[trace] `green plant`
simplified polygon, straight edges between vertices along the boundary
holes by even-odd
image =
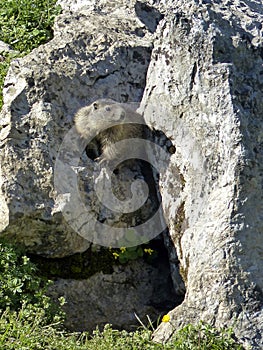
[[[4,80],[10,64],[11,59],[15,57],[20,57],[28,53],[41,44],[45,43],[53,38],[53,31],[52,29],[55,16],[59,14],[61,10],[59,6],[55,6],[57,0],[0,0],[0,39],[11,46],[16,52],[14,53],[0,52],[0,109],[2,108],[3,100],[2,91]]]
[[[162,345],[151,342],[151,338],[152,332],[149,330],[137,330],[133,332],[121,331],[114,330],[110,325],[106,325],[103,331],[95,330],[93,333],[92,337],[87,344],[87,350],[94,350],[92,349],[101,350],[138,350],[136,349],[146,350],[165,349]]]
[[[12,311],[8,309],[2,312],[0,319],[0,349],[11,350],[23,349],[24,350],[39,350],[46,349],[44,350],[82,349],[84,348],[77,347],[78,343],[78,339],[74,336],[70,336],[64,331],[58,328],[61,322],[50,324],[44,324],[45,316],[44,311],[39,308],[32,308],[28,306],[23,306],[19,311]]]
[[[0,34],[1,40],[11,45],[14,50],[28,53],[34,48],[50,40],[53,34],[52,28],[55,16],[59,14],[60,10],[60,7],[55,6],[57,0],[0,0]]]
[[[241,350],[244,348],[239,344],[237,344],[233,337],[234,335],[233,330],[224,328],[219,329],[212,327],[212,326],[201,321],[196,325],[189,324],[177,332],[167,346],[172,346],[168,349],[185,350],[205,350],[209,349],[214,350]]]
[[[138,258],[143,256],[143,250],[141,246],[136,246],[134,247],[122,247],[117,251],[113,252],[114,257],[119,260],[120,263],[123,264],[129,261],[130,260],[134,260]]]
[[[45,323],[52,322],[60,316],[63,316],[58,306],[52,302],[50,298],[46,296],[46,292],[49,282],[38,277],[36,267],[30,261],[28,257],[24,254],[22,250],[10,244],[1,242],[0,245],[0,310],[4,311],[4,310],[9,309],[15,311],[19,310],[23,307],[25,307],[29,310],[40,309],[44,311],[45,319]]]
[[[34,321],[28,322],[25,315],[26,309],[23,309],[18,312],[5,312],[0,319],[0,348],[7,350],[15,350],[19,349],[28,350],[95,350],[139,350],[137,349],[147,350],[164,349],[161,345],[155,344],[150,340],[151,336],[151,332],[138,330],[134,332],[120,331],[114,330],[110,325],[106,325],[103,331],[95,330],[91,336],[86,333],[68,333],[62,330],[58,330],[54,325],[41,326],[41,316],[39,312],[35,315]]]
[[[126,247],[121,247],[118,249],[113,249],[112,253],[115,259],[119,261],[122,264],[124,264],[131,260],[135,260],[146,255],[150,255],[148,256],[154,255],[155,257],[156,253],[153,249],[143,245],[138,245],[140,246]]]
[[[162,344],[154,343],[151,339],[152,331],[145,329],[138,329],[132,332],[114,330],[110,325],[106,325],[102,331],[96,329],[92,335],[85,333],[72,333],[70,334],[65,331],[57,329],[56,325],[41,326],[41,310],[36,311],[33,318],[28,321],[27,316],[28,312],[25,307],[18,312],[7,312],[3,313],[0,319],[0,348],[7,350],[15,350],[19,349],[28,350],[36,350],[40,349],[51,350],[146,350],[211,350],[242,350],[241,346],[235,343],[231,336],[231,331],[227,330],[219,331],[207,325],[202,325],[207,329],[200,329],[200,325],[198,326],[189,325],[180,330],[174,338],[167,344]]]

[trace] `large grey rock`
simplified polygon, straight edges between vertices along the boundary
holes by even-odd
[[[162,324],[155,333],[154,340],[165,341],[181,326],[203,320],[219,326],[233,326],[239,340],[255,349],[263,348],[262,332],[263,328],[263,277],[262,273],[263,259],[263,188],[263,151],[262,36],[263,7],[257,1],[240,1],[216,2],[208,1],[198,4],[193,1],[168,1],[171,11],[159,26],[147,78],[147,83],[141,109],[147,122],[156,128],[161,130],[172,140],[176,150],[167,169],[161,174],[160,185],[165,215],[169,226],[172,239],[177,249],[181,274],[186,285],[186,296],[184,302],[170,313],[171,322]]]
[[[25,244],[31,252],[54,257],[64,256],[87,249],[90,243],[80,236],[66,223],[61,214],[61,204],[54,187],[54,165],[62,140],[73,124],[73,116],[79,108],[98,98],[107,97],[122,102],[139,102],[143,93],[146,73],[150,58],[152,34],[138,18],[135,11],[124,17],[122,6],[114,14],[109,8],[107,13],[100,13],[86,7],[81,12],[75,13],[65,12],[56,21],[54,38],[51,42],[36,49],[26,57],[14,60],[11,65],[4,87],[4,106],[1,113],[1,191],[0,195],[1,231]]]

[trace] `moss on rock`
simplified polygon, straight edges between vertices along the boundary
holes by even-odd
[[[112,264],[116,264],[114,257],[110,251],[106,248],[101,248],[95,252],[92,248],[90,248],[82,253],[77,253],[73,255],[67,257],[59,258],[48,258],[33,254],[29,254],[30,259],[36,264],[41,274],[50,278],[81,279],[85,279],[100,271],[104,273],[109,274],[113,272]]]

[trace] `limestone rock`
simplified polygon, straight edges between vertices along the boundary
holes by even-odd
[[[263,259],[263,233],[262,228],[263,206],[263,155],[262,32],[263,10],[258,1],[225,1],[221,2],[205,1],[165,1],[170,10],[158,28],[147,79],[147,83],[141,109],[147,122],[154,127],[163,131],[172,141],[176,149],[169,165],[160,175],[160,185],[165,216],[169,226],[171,237],[177,249],[181,274],[186,285],[186,296],[184,302],[170,313],[171,323],[161,324],[154,337],[156,341],[167,341],[174,331],[189,322],[194,323],[200,319],[218,326],[233,326],[238,339],[245,345],[257,350],[263,347],[262,333],[263,327],[263,277],[262,273]]]
[[[13,51],[11,47],[9,47],[11,46],[1,41],[0,42],[0,53],[5,52],[11,52]]]
[[[152,42],[152,34],[138,18],[135,11],[124,17],[121,8],[114,13],[100,13],[87,7],[80,12],[74,13],[66,12],[59,16],[55,25],[54,40],[36,49],[26,57],[13,60],[4,87],[4,106],[1,113],[1,127],[0,131],[1,147],[1,191],[0,196],[1,232],[25,244],[29,251],[48,256],[57,257],[64,256],[87,249],[90,243],[80,236],[66,223],[61,214],[61,210],[66,200],[58,197],[54,189],[54,165],[63,138],[73,125],[73,116],[80,107],[89,103],[98,98],[108,97],[121,102],[139,102],[144,89],[146,73],[150,58]]]
[[[168,260],[155,266],[149,264],[140,259],[136,261],[131,261],[126,265],[114,266],[114,272],[111,274],[98,273],[86,280],[57,279],[49,292],[55,299],[59,297],[64,296],[67,302],[64,307],[67,318],[65,324],[69,330],[80,331],[87,330],[92,332],[97,324],[101,330],[106,323],[112,324],[114,328],[121,329],[134,330],[139,324],[135,314],[139,317],[143,323],[148,325],[147,314],[154,323],[160,315],[164,313],[180,301],[176,295],[172,292],[171,283],[171,279],[169,273]]]

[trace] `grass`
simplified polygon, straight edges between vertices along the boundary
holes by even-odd
[[[2,108],[3,100],[2,92],[4,81],[6,75],[11,61],[13,57],[21,57],[28,53],[38,46],[47,42],[53,37],[53,31],[52,29],[55,17],[60,11],[59,7],[55,5],[57,0],[0,0],[0,40],[10,45],[15,52],[15,53],[0,52],[0,109]]]
[[[196,325],[188,324],[176,333],[171,341],[172,347],[168,349],[185,350],[230,350],[234,349],[237,350],[241,350],[244,348],[239,344],[237,344],[233,337],[234,337],[234,333],[231,328],[227,329],[225,328],[217,329],[206,323],[201,321]]]
[[[10,45],[13,49],[22,53],[27,53],[41,44],[45,43],[51,39],[53,35],[52,28],[55,16],[59,13],[60,9],[55,6],[57,0],[0,0],[0,36],[1,40]]]
[[[209,349],[220,350],[242,350],[241,346],[234,341],[232,330],[226,329],[217,330],[209,325],[201,322],[196,325],[189,325],[178,331],[170,342],[164,345],[154,343],[151,339],[153,330],[146,327],[139,328],[134,332],[120,331],[112,329],[111,325],[106,325],[103,331],[94,330],[93,334],[81,333],[69,333],[63,326],[63,314],[60,310],[64,300],[60,299],[56,305],[45,293],[49,282],[41,279],[38,275],[36,267],[22,251],[11,245],[3,242],[0,245],[0,349],[11,350],[111,350],[149,350],[153,349],[172,350],[205,350]],[[5,77],[12,57],[21,57],[52,38],[52,27],[55,15],[61,10],[55,6],[56,0],[0,0],[0,39],[9,44],[17,53],[0,53],[0,109],[2,105],[2,90]]]
[[[143,325],[134,332],[114,330],[110,325],[106,325],[103,331],[94,330],[93,334],[83,333],[69,333],[63,326],[64,315],[61,310],[61,305],[66,301],[62,298],[55,304],[46,294],[47,288],[50,281],[44,280],[40,277],[36,267],[25,254],[22,250],[8,243],[2,242],[0,246],[0,349],[11,350],[36,350],[40,349],[51,350],[123,350],[144,349],[149,350],[153,349],[172,350],[205,350],[209,349],[220,350],[242,350],[241,346],[235,343],[232,330],[218,330],[202,322],[196,325],[188,325],[178,332],[169,343],[163,345],[154,343],[151,338],[154,329],[149,319],[149,328]],[[162,319],[170,323],[169,315]]]
[[[161,350],[229,350],[242,350],[241,346],[236,344],[231,336],[231,332],[225,330],[221,332],[207,325],[201,323],[196,326],[189,325],[179,331],[173,339],[167,344],[158,344],[151,341],[152,331],[140,329],[134,332],[120,331],[112,329],[111,325],[106,325],[103,331],[95,330],[91,336],[86,333],[68,333],[64,330],[59,328],[57,324],[42,326],[40,309],[32,320],[27,320],[27,309],[25,308],[17,312],[4,312],[0,319],[0,348],[7,350],[15,350],[19,349],[28,350],[93,350]]]

